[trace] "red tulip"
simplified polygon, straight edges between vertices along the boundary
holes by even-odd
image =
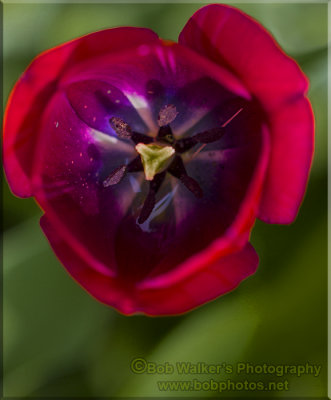
[[[45,52],[32,62],[13,89],[6,110],[4,128],[4,159],[6,175],[13,193],[20,197],[34,197],[44,212],[41,225],[54,251],[70,274],[94,297],[126,314],[141,312],[151,315],[174,314],[185,312],[235,288],[242,280],[255,272],[259,258],[248,241],[256,217],[270,223],[290,223],[295,219],[305,191],[313,152],[314,121],[310,104],[306,96],[307,80],[296,63],[285,55],[267,31],[255,21],[235,8],[222,5],[209,5],[197,11],[186,24],[177,43],[161,40],[151,30],[139,28],[114,28],[90,34]]]

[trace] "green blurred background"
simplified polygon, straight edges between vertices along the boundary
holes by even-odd
[[[311,81],[309,94],[316,118],[316,151],[308,189],[297,220],[290,226],[267,225],[257,221],[251,239],[261,259],[258,272],[240,285],[236,290],[185,315],[177,317],[150,318],[143,316],[126,317],[94,300],[71,279],[52,252],[39,227],[40,211],[32,199],[18,199],[13,196],[4,181],[4,391],[6,397],[46,397],[183,396],[230,396],[275,398],[284,397],[325,397],[327,388],[327,137],[327,4],[292,4],[243,3],[236,5],[260,21],[272,32],[286,52],[296,59]],[[105,28],[124,25],[148,27],[156,31],[161,37],[175,40],[187,20],[201,4],[6,4],[4,8],[4,96],[5,102],[14,83],[34,56],[44,50],[84,34]],[[242,361],[257,364],[317,364],[323,366],[319,377],[309,375],[278,378],[270,375],[207,375],[183,377],[147,374],[135,375],[130,371],[130,362],[137,356],[158,363],[184,361],[235,364]],[[281,381],[288,378],[290,391],[251,392],[235,391],[220,394],[213,392],[159,392],[156,382],[163,379],[190,379],[215,379]]]

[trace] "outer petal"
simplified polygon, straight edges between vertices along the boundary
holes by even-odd
[[[201,270],[175,285],[154,290],[144,290],[138,293],[139,299],[139,306],[141,310],[150,315],[176,314],[185,312],[232,290],[239,285],[240,282],[255,272],[258,265],[258,257],[253,247],[248,243],[243,249],[238,252],[228,255],[207,266],[209,267]]]
[[[185,45],[206,56],[219,64],[225,65],[239,76],[251,92],[257,97],[268,112],[278,107],[287,101],[302,95],[307,90],[307,80],[295,62],[283,53],[269,33],[258,23],[237,9],[223,5],[211,5],[200,9],[190,19],[179,36],[179,43]]]
[[[305,191],[313,153],[314,135],[314,123],[312,111],[309,101],[304,97],[292,103],[289,103],[278,111],[271,114],[270,120],[272,143],[271,156],[268,173],[265,182],[259,210],[259,217],[266,222],[273,223],[291,223],[295,218]]]
[[[295,62],[284,54],[271,36],[262,26],[240,11],[229,6],[221,5],[209,5],[196,12],[184,28],[179,37],[179,42],[206,56],[215,62],[227,67],[238,75],[249,90],[257,97],[267,114],[271,135],[271,157],[260,207],[260,218],[268,222],[277,223],[290,223],[295,217],[304,192],[311,163],[313,148],[313,134],[314,130],[311,111],[308,101],[302,99],[307,89],[307,80]]]
[[[120,51],[158,40],[157,34],[147,29],[139,28],[117,28],[102,31],[91,34],[44,52],[33,61],[16,84],[10,96],[6,109],[4,125],[4,161],[6,174],[12,189],[15,194],[22,197],[28,197],[32,195],[30,177],[34,156],[35,146],[38,139],[39,126],[45,106],[59,86],[62,77],[75,67],[86,60],[93,63],[94,58]]]

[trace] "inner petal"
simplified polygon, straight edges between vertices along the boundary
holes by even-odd
[[[89,126],[102,132],[116,136],[113,126],[109,122],[111,118],[121,118],[133,129],[140,132],[144,132],[148,129],[129,100],[118,88],[104,81],[98,80],[84,80],[73,83],[67,87],[66,94],[71,105],[81,120]]]

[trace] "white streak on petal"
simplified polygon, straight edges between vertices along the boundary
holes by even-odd
[[[117,206],[119,207],[121,215],[126,215],[130,207],[132,207],[133,202],[136,195],[136,192],[132,189],[130,180],[121,183],[121,189],[116,199],[117,201]],[[142,178],[139,182],[139,177],[137,180],[137,184],[140,186],[142,183]]]
[[[132,190],[136,193],[141,192],[141,187],[140,183],[134,176],[130,175],[129,176],[129,180],[132,187]]]
[[[150,232],[152,231],[149,225],[152,220],[163,212],[168,206],[174,197],[177,190],[176,186],[172,191],[168,193],[157,202],[154,207],[151,214],[150,215],[146,221],[142,224],[138,224],[138,221],[137,223],[140,228],[145,232]]]
[[[170,68],[173,74],[176,75],[176,63],[174,54],[172,50],[170,48],[168,51],[168,57]]]
[[[157,135],[158,129],[154,120],[148,103],[144,97],[139,95],[136,93],[132,93],[124,92],[124,93],[145,123],[148,127],[150,132],[149,132],[151,136]]]
[[[191,202],[188,200],[188,196],[189,198],[193,195],[187,191],[185,188],[184,194],[181,190],[173,199],[173,207],[175,215],[176,225],[179,225],[181,221],[185,220],[189,214],[191,210],[190,206]],[[179,186],[178,180],[175,178],[171,177],[171,183],[173,192],[176,193]]]
[[[113,136],[104,133],[100,131],[95,129],[89,128],[88,132],[89,132],[91,136],[95,141],[101,147],[105,149],[114,149],[115,146],[117,151],[118,150],[127,152],[132,153],[133,149],[133,147],[129,142],[125,142]]]
[[[165,56],[164,51],[162,47],[156,47],[156,53],[163,68],[164,68],[165,72],[167,72],[168,67]]]

